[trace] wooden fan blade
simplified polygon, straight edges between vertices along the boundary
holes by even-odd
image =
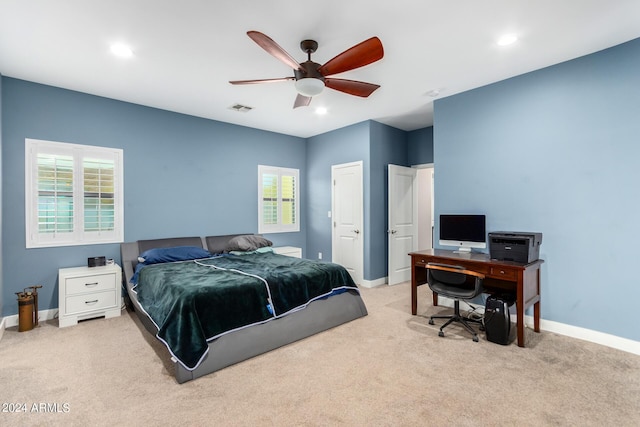
[[[272,39],[264,34],[257,31],[248,31],[247,34],[250,38],[266,51],[277,59],[286,64],[295,70],[303,70],[299,63]]]
[[[359,81],[331,78],[325,78],[325,86],[338,91],[361,97],[367,97],[377,89],[381,86],[378,85]]]
[[[229,81],[230,84],[237,85],[253,84],[270,83],[280,82],[285,81],[293,80],[296,78],[292,77],[286,77],[282,78],[267,79],[251,80],[241,80]]]
[[[312,98],[299,94],[298,94],[295,100],[293,109],[300,107],[308,106],[310,103]]]
[[[318,70],[324,77],[351,70],[364,66],[379,60],[383,57],[384,53],[381,41],[375,36],[352,47],[338,55],[321,66]]]

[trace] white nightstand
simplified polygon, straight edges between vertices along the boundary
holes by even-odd
[[[302,258],[302,249],[297,247],[289,246],[285,246],[281,247],[274,247],[272,248],[275,253],[279,254],[298,258]]]
[[[78,321],[103,316],[107,318],[119,316],[121,311],[121,295],[122,273],[119,265],[115,264],[98,267],[79,267],[59,269],[59,327],[76,325]]]

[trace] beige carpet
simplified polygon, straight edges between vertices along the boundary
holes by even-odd
[[[430,306],[426,285],[419,288],[419,316],[409,315],[410,290],[408,284],[361,290],[369,311],[368,316],[180,386],[173,377],[171,364],[163,346],[146,332],[134,315],[125,312],[120,318],[89,320],[70,328],[57,329],[57,321],[44,322],[35,330],[19,333],[13,327],[6,330],[0,346],[0,426],[62,425],[69,426],[107,425],[166,426],[172,425],[363,426],[425,425],[430,426],[516,426],[640,426],[640,356],[566,337],[526,330],[531,347],[523,349],[513,344],[504,347],[482,339],[475,344],[462,329],[452,328],[445,338],[438,338],[436,326],[429,326],[425,315],[449,309]],[[27,412],[3,412],[17,407]]]

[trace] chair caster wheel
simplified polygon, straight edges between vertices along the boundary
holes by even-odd
[[[484,331],[487,329],[483,326],[485,325],[481,325],[479,328],[480,331]]]
[[[438,337],[444,337],[444,335],[445,337],[444,332],[440,331],[438,335],[440,336]]]
[[[428,323],[431,325],[434,325],[434,321],[431,319],[430,318]]]
[[[474,342],[479,342],[479,340],[478,336],[474,336],[473,339]]]

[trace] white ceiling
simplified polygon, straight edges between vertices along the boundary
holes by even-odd
[[[0,0],[0,74],[7,76],[192,115],[302,137],[312,136],[368,119],[372,119],[406,131],[433,125],[433,91],[444,97],[601,50],[640,37],[640,0],[325,0],[315,3],[285,0],[190,0],[170,1],[148,0]],[[260,85],[232,86],[227,81],[293,76],[292,70],[265,52],[245,34],[249,29],[266,33],[301,63],[307,56],[298,48],[302,39],[315,39],[320,46],[311,59],[321,64],[368,37],[379,36],[386,52],[382,60],[338,77],[380,84],[381,88],[365,99],[327,89],[307,107],[292,109],[296,93],[292,81]],[[108,49],[115,42],[129,43],[135,55],[126,60],[112,55]],[[518,33],[519,41],[514,45],[499,48],[494,41],[503,33]],[[254,107],[246,113],[229,110],[234,103]],[[314,112],[316,107],[325,106],[329,112],[321,117]]]

